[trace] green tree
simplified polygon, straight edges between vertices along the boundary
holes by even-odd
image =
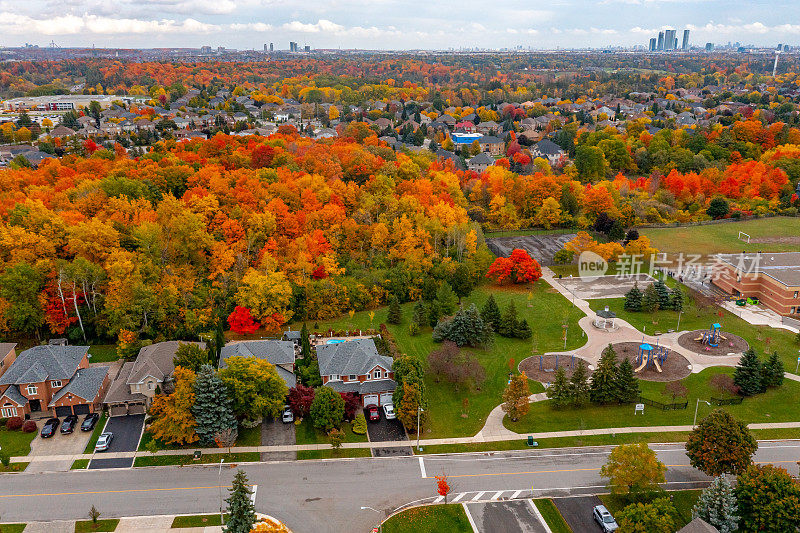
[[[678,311],[682,311],[684,308],[684,299],[683,292],[679,286],[674,288],[671,292],[671,300],[670,305],[673,310]]]
[[[570,394],[572,403],[578,407],[582,407],[589,403],[590,399],[590,389],[588,381],[588,373],[584,361],[580,358],[574,368],[570,381]]]
[[[517,421],[520,417],[525,415],[529,409],[529,398],[530,393],[529,388],[528,379],[524,372],[517,375],[513,376],[504,391],[502,396],[503,400],[502,409],[513,421]]]
[[[412,322],[416,324],[421,327],[427,324],[428,320],[428,313],[425,305],[422,300],[418,300],[413,308],[412,317]]]
[[[38,331],[44,320],[44,316],[39,298],[40,293],[43,287],[43,281],[41,276],[30,264],[22,262],[11,266],[7,266],[0,278],[0,296],[9,302],[5,317],[10,328],[25,334],[32,334]]]
[[[725,476],[717,476],[708,487],[703,490],[692,511],[693,517],[698,517],[718,529],[720,533],[737,533],[739,518],[738,513],[738,505],[732,484]]]
[[[609,166],[602,150],[596,146],[591,146],[581,145],[576,150],[574,162],[582,182],[593,182],[604,178]]]
[[[643,294],[641,307],[644,312],[651,313],[656,311],[659,309],[660,299],[657,291],[654,284],[650,284],[645,290]]]
[[[758,448],[757,442],[744,423],[736,419],[729,413],[722,409],[716,409],[698,423],[697,427],[690,433],[686,445],[686,453],[690,460],[691,465],[709,475],[714,476],[725,474],[738,474],[744,471],[752,461],[752,457]]]
[[[310,414],[314,427],[328,431],[339,426],[344,418],[345,410],[345,402],[341,395],[330,387],[323,386],[316,389],[314,399],[311,406]]]
[[[762,375],[763,385],[767,387],[777,387],[781,386],[784,378],[784,367],[782,362],[777,353],[778,352],[773,352],[764,364],[762,371]]]
[[[785,469],[770,464],[762,465],[751,464],[746,471],[738,476],[735,492],[737,498],[740,517],[739,530],[743,533],[769,532],[782,533],[794,533],[800,521],[800,486]]]
[[[442,315],[443,314],[439,300],[433,300],[428,306],[428,323],[432,328],[436,326]]]
[[[219,371],[219,376],[228,389],[233,402],[233,410],[237,417],[242,417],[254,420],[262,416],[271,417],[276,417],[282,412],[288,389],[285,383],[272,364],[265,360],[254,357],[247,357],[236,356],[225,359],[225,367]]]
[[[714,197],[710,202],[706,212],[709,216],[715,219],[721,218],[727,215],[730,211],[730,207],[726,199],[722,197]]]
[[[454,313],[458,298],[449,283],[445,281],[440,284],[436,294],[436,301],[438,302],[442,315],[448,316]]]
[[[642,302],[643,296],[641,291],[638,286],[638,282],[635,282],[634,287],[631,288],[625,296],[624,308],[626,311],[630,311],[637,312],[642,310]]]
[[[180,343],[173,358],[174,367],[180,366],[191,370],[198,373],[201,367],[210,364],[208,352],[204,350],[198,345],[194,343]]]
[[[624,358],[619,365],[615,380],[615,388],[618,401],[622,403],[633,403],[637,401],[640,395],[640,391],[638,379],[636,376],[632,365],[628,359]]]
[[[490,327],[488,327],[480,316],[475,305],[471,303],[470,307],[459,309],[451,320],[441,320],[434,329],[433,334],[433,340],[436,342],[442,342],[445,340],[451,340],[459,346],[470,346],[474,347],[488,345],[492,339],[492,332]]]
[[[603,351],[596,369],[591,377],[590,392],[590,398],[593,403],[598,403],[603,404],[618,401],[615,381],[618,371],[617,358],[616,353],[610,343]]]
[[[616,518],[619,526],[618,533],[674,533],[679,526],[679,516],[674,504],[667,497],[659,497],[647,503],[638,502],[627,506],[617,514]]]
[[[652,284],[658,295],[658,308],[662,310],[667,310],[671,309],[671,303],[670,292],[665,283],[661,280],[658,280]]]
[[[490,294],[481,311],[481,316],[485,323],[489,325],[496,332],[500,326],[501,317],[501,313],[495,299],[493,294]]]
[[[550,386],[546,390],[547,397],[553,401],[554,405],[558,408],[566,407],[571,403],[570,386],[564,368],[559,366],[554,373],[554,379]]]
[[[665,476],[666,466],[658,460],[654,451],[650,449],[646,443],[623,444],[614,448],[609,456],[608,461],[601,467],[600,475],[609,479],[609,486],[613,494],[634,497],[651,493],[659,490],[659,484],[665,482]]]
[[[97,101],[93,100],[89,102],[88,111],[88,115],[95,119],[97,129],[102,125],[100,123],[102,111],[101,104]]]
[[[217,441],[217,437],[228,431],[237,431],[237,422],[233,413],[232,404],[228,391],[216,372],[210,365],[206,364],[201,367],[197,373],[194,385],[195,398],[192,413],[196,422],[195,431],[199,437],[200,444],[204,446],[213,446]]]
[[[761,364],[753,348],[752,347],[743,353],[738,364],[735,369],[734,374],[734,383],[739,389],[741,394],[745,396],[750,396],[763,392],[764,388],[762,377],[762,369]]]
[[[226,523],[223,528],[223,533],[249,533],[256,521],[256,517],[254,505],[252,501],[252,490],[248,483],[248,478],[243,470],[238,470],[232,482],[232,486],[229,490],[230,496],[225,500],[228,505],[228,518]]]
[[[301,336],[300,343],[301,341],[301,355],[304,360],[310,359],[312,355],[311,348],[310,339],[309,341],[310,333],[306,323],[304,322],[302,326],[300,334]]]
[[[517,312],[515,304],[513,300],[511,300],[504,311],[500,321],[498,332],[501,336],[508,337],[514,337],[514,332],[517,326]]]
[[[532,338],[532,331],[528,322],[526,319],[521,319],[517,321],[516,327],[514,333],[514,337],[519,339],[526,340]]]
[[[395,295],[392,295],[390,299],[387,318],[387,322],[391,324],[397,325],[402,323],[402,311],[399,300]]]
[[[468,297],[474,289],[474,284],[470,270],[470,269],[465,263],[459,263],[451,278],[450,283],[454,292],[458,298],[458,304],[461,305],[462,299]]]

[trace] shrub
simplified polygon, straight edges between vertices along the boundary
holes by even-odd
[[[367,430],[367,424],[366,419],[363,413],[359,413],[356,417],[353,423],[352,428],[353,433],[358,435],[362,435],[366,434]]]
[[[29,433],[36,432],[37,430],[37,426],[35,422],[31,420],[26,420],[28,421],[25,421],[22,427],[22,431],[25,433]]]
[[[18,430],[23,427],[23,419],[20,417],[12,417],[7,420],[6,425],[6,429],[11,431]]]

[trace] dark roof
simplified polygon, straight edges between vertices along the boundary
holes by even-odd
[[[482,152],[470,159],[468,162],[469,165],[486,165],[488,166],[494,164],[494,159],[485,153]]]
[[[547,139],[544,139],[536,143],[536,148],[538,152],[547,155],[555,155],[563,153],[563,149],[555,143]]]
[[[492,136],[484,136],[479,139],[479,144],[504,144],[504,140],[499,138],[500,137]]]
[[[697,517],[690,522],[676,533],[719,533],[719,530],[715,527],[709,524],[703,520],[701,518]]]
[[[356,339],[341,343],[320,345],[316,348],[320,371],[320,375],[364,375],[371,371],[374,367],[379,365],[387,370],[392,370],[392,359],[379,354],[372,339]]]
[[[252,357],[266,360],[274,365],[291,364],[295,363],[295,354],[293,342],[286,340],[261,340],[257,341],[247,341],[231,343],[223,347],[221,351],[221,358],[223,361],[231,356]]]
[[[126,381],[129,384],[141,383],[147,376],[151,376],[157,380],[162,381],[174,371],[174,358],[177,350],[181,344],[196,344],[202,349],[206,348],[205,343],[182,341],[167,341],[149,345],[142,348],[136,358],[129,376]]]
[[[8,398],[20,406],[24,406],[28,403],[28,399],[21,394],[17,386],[11,384],[4,392],[0,397],[1,398],[4,396]]]
[[[80,369],[68,383],[54,395],[49,405],[50,408],[59,400],[67,394],[71,394],[90,402],[96,397],[108,373],[109,367],[102,366]]]
[[[60,380],[67,380],[72,377],[81,361],[88,351],[89,346],[36,346],[20,353],[14,362],[0,378],[0,385],[16,384],[21,385],[55,379]]]
[[[338,392],[355,392],[362,395],[367,394],[394,391],[396,387],[396,382],[391,379],[381,379],[379,380],[372,380],[361,382],[354,382],[329,381],[324,385],[333,389]]]
[[[301,338],[301,331],[297,330],[288,330],[290,331],[285,331],[283,335],[284,340],[296,340],[294,339],[300,340]]]
[[[147,397],[143,394],[139,393],[131,393],[128,379],[134,366],[134,362],[125,362],[122,367],[117,377],[112,383],[106,396],[104,403],[109,404],[125,403],[133,401],[138,402],[146,402]]]

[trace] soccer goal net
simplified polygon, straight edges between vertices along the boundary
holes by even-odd
[[[740,231],[738,237],[739,240],[742,241],[749,243],[750,243],[750,235],[744,232]]]

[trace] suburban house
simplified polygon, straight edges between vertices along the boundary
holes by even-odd
[[[480,173],[484,171],[490,166],[494,164],[495,160],[484,152],[480,153],[467,161],[467,168],[472,171]]]
[[[714,257],[716,261],[713,266],[712,283],[727,293],[736,297],[754,297],[759,299],[760,303],[781,315],[796,318],[800,317],[800,252],[775,253],[719,254]]]
[[[373,339],[357,339],[333,344],[320,344],[316,348],[320,372],[324,385],[332,388],[338,392],[356,392],[362,399],[363,405],[382,405],[392,403],[392,394],[396,386],[392,369],[392,358],[379,355]]]
[[[247,357],[254,357],[265,360],[274,365],[278,374],[289,388],[296,386],[296,377],[294,373],[295,355],[295,344],[289,340],[260,340],[258,341],[246,341],[230,343],[223,347],[221,351],[221,362],[220,367],[225,367],[227,359],[234,356]]]
[[[534,158],[541,157],[548,160],[548,161],[551,166],[557,166],[565,160],[566,156],[566,152],[558,145],[548,139],[543,139],[534,145],[531,149],[531,153]]]
[[[174,371],[174,358],[180,344],[196,344],[202,349],[206,348],[205,343],[174,341],[168,341],[149,345],[142,348],[134,361],[124,363],[117,377],[113,382],[107,395],[105,401],[111,416],[123,416],[129,414],[142,414],[146,412],[156,394],[157,389],[163,389]]]
[[[34,347],[24,351],[11,363],[9,368],[0,377],[0,405],[3,417],[17,416],[29,418],[38,415],[65,416],[71,414],[87,414],[101,409],[103,397],[110,383],[108,374],[109,368],[104,366],[89,367],[88,346],[62,346],[45,345]]]
[[[302,339],[301,332],[300,330],[288,330],[283,333],[282,338],[283,341],[291,341],[295,347],[300,347]]]
[[[484,136],[478,140],[481,150],[495,156],[503,155],[505,150],[505,142],[500,138],[493,136]]]

